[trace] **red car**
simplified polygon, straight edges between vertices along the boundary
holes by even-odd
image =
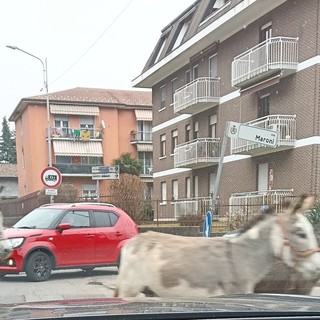
[[[26,272],[28,279],[32,281],[44,281],[49,279],[52,270],[78,268],[88,271],[92,271],[95,267],[110,266],[118,266],[120,261],[120,251],[126,240],[138,234],[138,228],[135,222],[122,210],[110,204],[100,203],[77,203],[73,204],[48,204],[35,209],[24,217],[12,227],[4,230],[4,236],[10,240],[14,249],[10,257],[0,263],[0,278],[8,274],[17,274],[21,272]]]

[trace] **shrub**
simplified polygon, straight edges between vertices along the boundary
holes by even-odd
[[[306,218],[307,217],[311,224],[315,225],[316,224],[320,223],[320,202],[317,202],[313,208],[305,213]]]
[[[189,214],[181,215],[178,219],[179,225],[182,226],[200,226],[198,227],[202,228],[203,221],[203,214],[199,214]]]

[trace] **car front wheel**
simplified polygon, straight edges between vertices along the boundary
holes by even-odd
[[[50,257],[45,253],[41,251],[37,251],[37,252],[32,253],[28,259],[26,265],[26,273],[29,280],[39,282],[48,280],[51,275],[52,267],[52,265]]]

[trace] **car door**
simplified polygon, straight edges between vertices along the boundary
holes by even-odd
[[[119,255],[119,251],[118,247],[120,242],[125,239],[124,225],[119,215],[114,212],[110,210],[102,210],[100,211],[94,211],[93,213],[96,226],[96,244],[95,248],[96,256],[96,261],[99,263],[116,263]]]
[[[91,264],[95,264],[95,234],[91,228],[89,211],[84,210],[76,210],[72,211],[68,211],[59,223],[71,223],[71,229],[63,230],[60,234],[58,231],[54,243],[58,253],[57,260],[59,266],[79,266]]]

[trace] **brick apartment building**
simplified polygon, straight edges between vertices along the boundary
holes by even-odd
[[[70,183],[77,189],[79,197],[97,197],[98,190],[100,195],[106,195],[107,180],[101,180],[97,183],[92,177],[92,166],[108,166],[123,153],[131,153],[132,157],[140,160],[144,166],[140,176],[147,184],[147,195],[152,193],[152,108],[151,93],[147,91],[85,88],[75,88],[49,94],[49,115],[52,159],[52,165],[60,170],[62,174],[62,183]],[[22,197],[42,189],[41,174],[42,170],[48,166],[48,123],[46,103],[46,94],[34,97],[22,98],[8,120],[15,122],[17,157],[17,168],[19,180],[19,196]]]
[[[281,206],[284,197],[295,196],[305,192],[319,195],[320,161],[319,153],[320,89],[320,1],[314,0],[197,0],[164,28],[157,44],[140,75],[133,80],[133,86],[139,88],[151,88],[153,100],[153,162],[154,196],[161,201],[157,215],[168,218],[165,214],[172,211],[171,219],[185,213],[194,213],[203,209],[203,203],[210,207],[213,195],[217,193],[220,209],[231,212],[236,209],[231,205],[260,205],[267,202]],[[226,124],[230,121],[277,132],[278,138],[275,148],[237,138],[227,138],[220,183],[216,183]]]

